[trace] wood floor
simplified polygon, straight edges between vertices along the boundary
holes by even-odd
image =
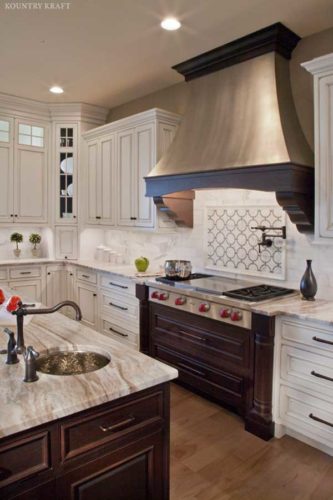
[[[237,416],[208,401],[201,398],[172,383],[171,402],[171,500],[312,500],[333,500],[333,458],[288,436],[266,442],[245,431],[242,420]]]

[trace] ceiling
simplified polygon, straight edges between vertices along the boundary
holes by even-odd
[[[14,0],[0,0],[0,92],[50,102],[83,102],[106,106],[110,108],[181,81],[182,77],[171,69],[172,65],[273,23],[280,21],[303,37],[333,26],[333,15],[332,0],[139,0],[73,0],[69,2],[69,9],[59,10],[46,9],[45,3],[40,1],[41,10],[23,10],[16,7],[25,3]],[[159,27],[160,21],[167,15],[177,16],[184,25],[178,32],[166,32]],[[65,94],[55,97],[47,91],[51,85],[64,86]],[[4,8],[11,2],[16,8]]]

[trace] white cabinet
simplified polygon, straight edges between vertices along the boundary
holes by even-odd
[[[67,226],[57,226],[55,229],[55,255],[57,259],[65,259],[72,260],[77,258],[78,254],[78,231],[77,227]]]
[[[333,170],[333,53],[332,53],[302,64],[306,69],[314,75],[314,101],[315,123],[315,229],[315,234],[318,241],[333,243],[333,178],[332,174]]]
[[[94,140],[87,142],[87,201],[87,222],[91,224],[101,224],[114,225],[115,219],[115,200],[114,193],[116,189],[115,184],[115,137],[113,133]]]
[[[76,288],[76,298],[82,312],[82,323],[94,329],[98,329],[98,320],[97,309],[98,305],[97,298],[97,291],[96,286],[77,281]]]
[[[73,224],[77,221],[78,206],[78,123],[55,123],[55,166],[56,180],[55,184],[56,188],[56,215],[55,219],[57,224]]]
[[[0,187],[0,222],[13,222],[14,208],[13,175],[13,125],[14,123],[12,119],[4,116],[0,116],[0,176],[1,180]]]
[[[151,228],[155,226],[156,211],[152,199],[145,196],[146,188],[144,179],[170,145],[174,137],[180,119],[178,115],[157,109],[153,109],[89,131],[84,134],[86,145],[86,220],[87,224],[97,224],[114,225],[118,227],[134,227]]]
[[[47,300],[46,303],[49,307],[53,306],[66,299],[66,270],[64,265],[48,265],[46,271],[46,296]]]
[[[41,279],[26,279],[28,280],[16,281],[9,281],[9,287],[17,292],[17,294],[22,296],[22,297],[32,301],[41,302],[42,298],[41,287]]]
[[[274,402],[273,409],[276,432],[276,436],[280,437],[286,433],[306,442],[332,455],[333,453],[333,328],[328,325],[306,322],[286,317],[279,317],[277,323],[275,344],[274,391]]]

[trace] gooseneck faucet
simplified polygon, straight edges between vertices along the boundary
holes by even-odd
[[[37,309],[29,308],[21,302],[18,303],[18,308],[11,313],[17,316],[17,343],[16,348],[17,352],[22,353],[25,351],[24,336],[24,316],[28,315],[45,314],[50,314],[56,312],[60,309],[67,306],[71,307],[75,310],[76,314],[76,320],[79,321],[82,319],[82,313],[80,307],[75,302],[67,300],[69,301],[64,301],[52,307],[48,308],[43,308]]]

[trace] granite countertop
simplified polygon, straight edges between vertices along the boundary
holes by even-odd
[[[25,344],[32,345],[39,352],[52,347],[63,348],[76,346],[103,351],[111,356],[111,361],[106,367],[91,373],[69,376],[56,376],[39,373],[39,381],[32,383],[24,383],[24,363],[20,354],[20,363],[13,365],[5,365],[6,355],[0,355],[0,384],[1,394],[0,417],[0,437],[8,436],[39,425],[119,398],[176,378],[178,374],[177,370],[105,336],[59,313],[35,316],[29,325],[25,326]],[[7,337],[1,330],[0,343],[1,349],[6,347]]]

